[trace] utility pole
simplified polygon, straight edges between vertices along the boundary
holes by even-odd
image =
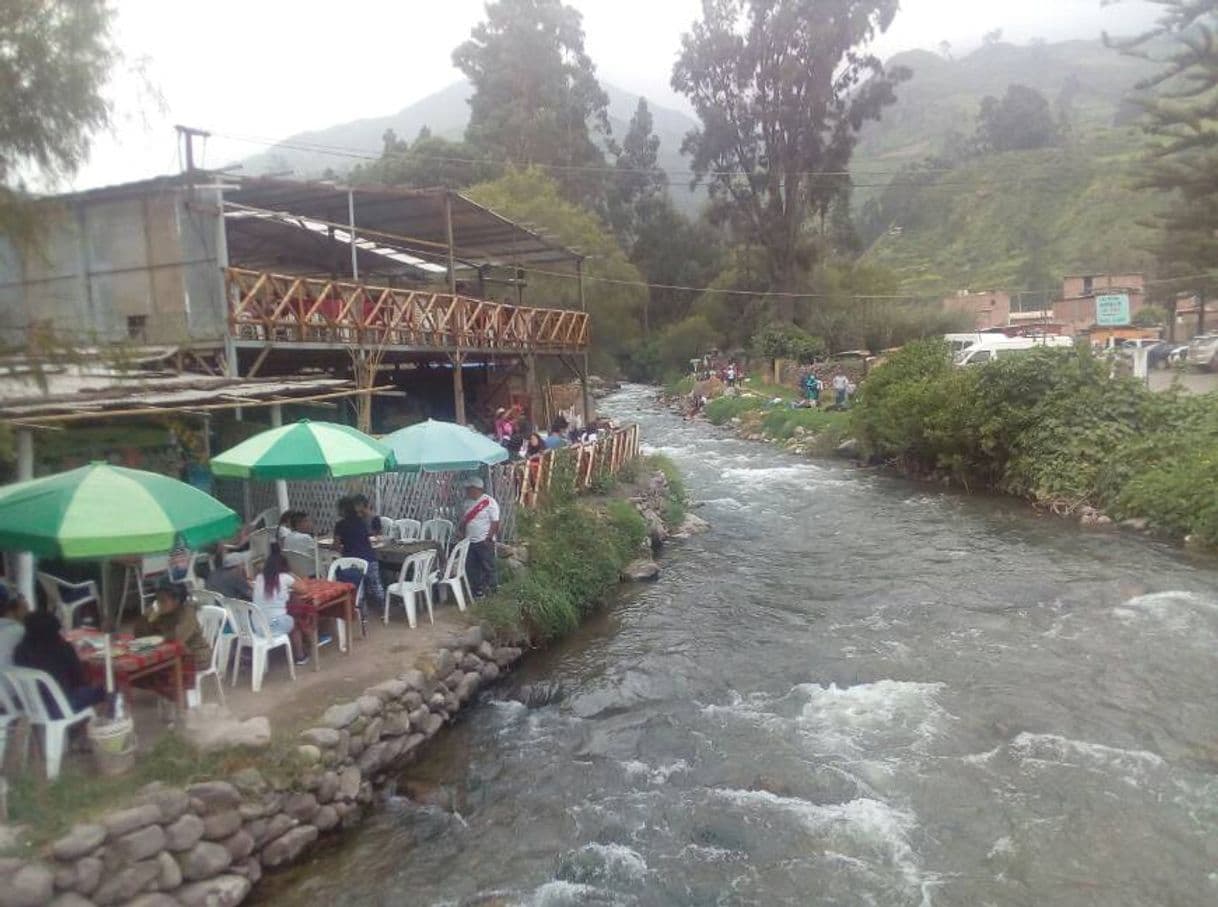
[[[185,152],[185,173],[190,174],[196,171],[194,159],[193,141],[197,137],[205,139],[210,137],[210,132],[182,125],[176,125],[175,128],[178,133],[180,140],[184,142]]]

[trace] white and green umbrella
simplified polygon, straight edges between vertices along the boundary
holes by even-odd
[[[440,421],[429,420],[398,430],[382,439],[392,452],[400,472],[447,472],[473,470],[479,467],[504,462],[509,458],[508,451],[501,445],[466,426]]]
[[[385,445],[352,427],[336,423],[303,421],[267,430],[212,458],[211,467],[214,476],[230,478],[304,480],[351,477],[379,473],[394,467],[393,455]]]
[[[241,523],[237,513],[197,488],[163,475],[98,462],[73,470],[0,488],[0,550],[27,551],[44,558],[95,559],[168,552],[179,544],[194,550],[233,535]]]

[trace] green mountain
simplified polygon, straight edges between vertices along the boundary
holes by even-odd
[[[391,115],[350,121],[322,129],[294,134],[264,152],[241,161],[242,172],[251,174],[290,173],[294,178],[319,178],[328,168],[342,175],[362,159],[358,155],[379,155],[383,146],[382,137],[387,129],[393,129],[399,138],[413,139],[425,125],[434,135],[458,140],[464,133],[469,113],[467,102],[473,90],[467,81],[459,81],[414,103]],[[699,196],[687,191],[684,172],[689,170],[689,162],[679,153],[683,138],[697,123],[689,115],[649,102],[656,135],[660,138],[659,163],[667,172],[681,174],[672,179],[674,201],[688,209],[696,206]],[[640,97],[610,84],[601,83],[609,97],[610,124],[614,137],[624,136]]]
[[[1146,62],[1123,56],[1097,42],[1072,41],[1023,47],[996,43],[955,61],[924,52],[905,53],[891,61],[913,69],[913,79],[898,88],[898,102],[863,134],[855,161],[856,214],[867,249],[866,260],[895,269],[902,286],[918,293],[935,294],[967,288],[1047,289],[1069,273],[1146,270],[1153,263],[1142,249],[1148,234],[1141,222],[1151,214],[1154,199],[1131,188],[1141,138],[1128,97],[1151,70]],[[1012,83],[1034,88],[1046,97],[1064,131],[1060,147],[979,155],[967,151],[983,97],[1001,97]],[[907,169],[930,160],[921,173]]]

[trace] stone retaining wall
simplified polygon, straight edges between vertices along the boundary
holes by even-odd
[[[495,646],[474,626],[434,654],[425,670],[412,669],[367,689],[357,700],[329,706],[318,725],[301,733],[290,781],[270,780],[256,769],[245,769],[229,778],[196,784],[183,790],[154,783],[140,790],[129,807],[105,814],[94,822],[79,824],[52,845],[41,860],[0,859],[0,907],[81,907],[128,904],[144,907],[226,907],[242,902],[266,870],[288,865],[306,853],[320,838],[359,823],[373,800],[373,789],[403,768],[485,683],[493,682],[523,656],[520,648]]]

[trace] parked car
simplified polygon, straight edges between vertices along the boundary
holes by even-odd
[[[1120,354],[1124,357],[1133,358],[1133,349],[1144,348],[1148,350],[1148,368],[1153,369],[1157,368],[1164,369],[1168,368],[1173,346],[1166,341],[1142,338],[1126,340],[1120,345]]]
[[[1204,334],[1196,337],[1190,342],[1187,360],[1189,364],[1201,367],[1212,371],[1218,363],[1218,334]]]

